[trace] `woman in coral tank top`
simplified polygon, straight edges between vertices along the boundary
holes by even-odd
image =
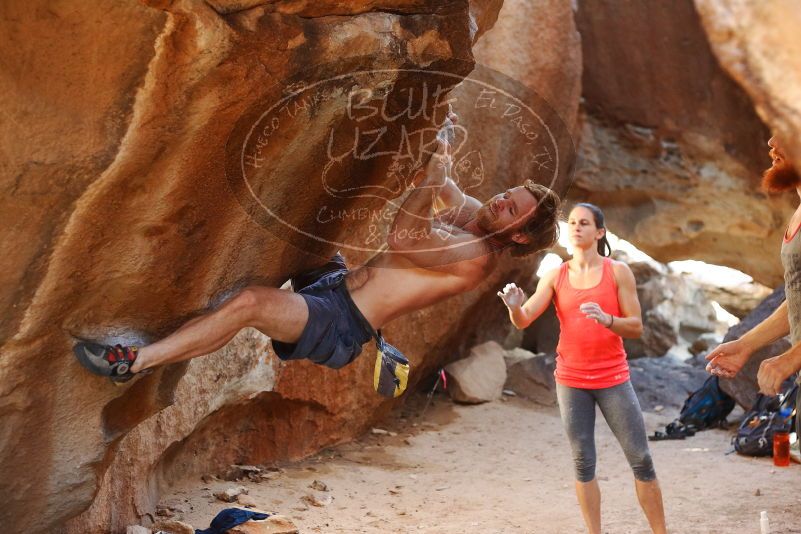
[[[580,203],[569,213],[568,226],[574,254],[571,259],[542,277],[533,296],[527,300],[522,290],[511,283],[499,295],[508,307],[511,320],[518,329],[528,327],[553,301],[560,321],[560,331],[555,374],[560,412],[572,449],[576,479],[575,488],[587,529],[592,534],[601,534],[600,491],[595,475],[596,458],[594,434],[596,404],[621,445],[634,474],[637,497],[654,534],[666,532],[662,498],[649,450],[640,406],[631,384],[622,337],[637,338],[642,334],[641,310],[637,296],[634,276],[627,265],[605,257],[611,250],[606,237],[603,214],[596,205]]]

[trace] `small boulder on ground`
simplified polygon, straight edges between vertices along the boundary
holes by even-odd
[[[705,355],[722,342],[723,337],[713,332],[705,333],[700,336],[690,345],[689,350],[691,354],[697,358],[701,355]]]
[[[303,496],[301,499],[305,504],[312,506],[318,507],[322,507],[330,505],[333,501],[333,497],[329,494],[315,494],[311,493]]]
[[[230,481],[238,481],[247,478],[256,481],[260,478],[257,476],[262,472],[261,468],[255,466],[249,465],[232,464],[222,476],[223,480]]]
[[[506,377],[506,365],[504,359],[505,352],[502,346],[496,342],[490,341],[472,348],[468,357],[452,363],[444,368],[448,376],[448,392],[453,400],[461,403],[476,404],[501,399]]]
[[[624,340],[627,353],[636,356],[644,355],[651,357],[663,356],[675,345],[679,342],[678,328],[670,314],[661,309],[650,309],[643,312],[642,318],[643,322],[643,333],[640,338]]]
[[[554,377],[555,359],[554,354],[534,354],[523,349],[517,348],[507,352],[506,362],[508,366],[505,388],[526,399],[545,406],[553,406],[557,404],[555,390],[556,385]]]
[[[314,480],[310,486],[309,487],[315,490],[325,492],[330,491],[330,489],[326,483],[322,481],[318,480]]]
[[[704,291],[709,299],[715,301],[724,309],[738,318],[742,320],[750,313],[766,298],[771,295],[771,290],[756,282],[749,282],[730,287],[719,287],[709,284],[702,284]]]
[[[237,503],[247,508],[256,508],[257,504],[254,498],[249,495],[245,494],[239,494],[236,499]]]
[[[161,504],[156,506],[155,514],[159,517],[163,517],[168,518],[173,517],[176,513],[176,508],[172,506],[168,505]]]
[[[660,412],[666,407],[680,408],[688,396],[702,385],[709,376],[706,371],[668,357],[661,358],[647,358],[637,359],[629,362],[630,366],[631,381],[643,410],[648,411],[657,411],[656,407],[661,407]]]
[[[231,487],[224,490],[218,491],[213,494],[216,498],[224,502],[232,502],[236,501],[239,495],[248,493],[248,489],[243,486],[239,486],[237,487]]]
[[[273,515],[265,520],[259,521],[249,521],[227,531],[227,534],[299,534],[298,528],[288,517],[279,515]]]
[[[157,521],[153,526],[156,532],[163,532],[169,534],[194,534],[194,528],[190,525],[181,521],[169,519]]]

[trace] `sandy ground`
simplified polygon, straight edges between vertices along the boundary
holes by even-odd
[[[475,406],[458,406],[439,394],[421,417],[424,396],[413,398],[389,420],[379,426],[396,435],[367,434],[357,441],[333,448],[303,462],[284,465],[274,479],[258,483],[242,482],[260,508],[292,517],[302,533],[428,533],[432,534],[513,533],[582,533],[584,527],[574,495],[570,454],[556,408],[544,407],[516,398]],[[775,469],[771,459],[755,459],[728,454],[731,432],[713,429],[682,441],[664,441],[650,444],[663,490],[669,530],[675,533],[760,533],[759,512],[767,509],[774,533],[801,533],[801,465]],[[609,533],[650,533],[636,500],[631,473],[615,439],[599,415],[596,435],[599,459],[598,475],[602,493],[603,531]],[[220,509],[229,506],[212,498],[212,492],[239,484],[219,480],[207,484],[192,479],[166,498],[184,503],[184,520],[203,529]],[[645,413],[649,433],[665,425],[676,413]],[[323,507],[309,506],[302,499],[309,494],[331,502]],[[309,488],[315,479],[323,482],[331,489],[325,493]]]

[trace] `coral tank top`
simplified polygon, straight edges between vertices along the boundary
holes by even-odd
[[[567,261],[561,266],[555,286],[554,302],[560,325],[560,335],[557,350],[555,378],[558,383],[570,387],[586,389],[598,389],[616,386],[629,380],[629,369],[623,344],[622,338],[607,328],[584,316],[579,307],[582,303],[593,302],[598,303],[603,311],[619,318],[620,312],[617,284],[614,275],[611,258],[604,258],[602,277],[598,285],[585,289],[576,289],[570,285]]]

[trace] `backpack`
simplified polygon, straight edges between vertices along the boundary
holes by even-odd
[[[718,376],[710,376],[702,386],[688,397],[680,411],[679,422],[688,427],[694,427],[697,431],[720,425],[725,422],[727,416],[734,409],[735,403],[734,399],[720,389]]]
[[[740,454],[751,456],[773,456],[773,434],[777,431],[785,431],[792,427],[791,416],[790,420],[780,417],[779,413],[782,408],[790,408],[791,414],[795,414],[795,407],[796,391],[799,386],[795,385],[783,394],[776,396],[767,396],[759,394],[755,403],[745,416],[732,440],[733,448]]]
[[[725,422],[727,416],[734,408],[735,402],[730,396],[720,389],[718,376],[710,376],[699,389],[689,395],[684,403],[678,419],[667,425],[664,431],[656,431],[653,436],[647,438],[652,441],[658,441],[670,439],[685,439],[685,437],[693,436],[697,431],[721,425]]]

